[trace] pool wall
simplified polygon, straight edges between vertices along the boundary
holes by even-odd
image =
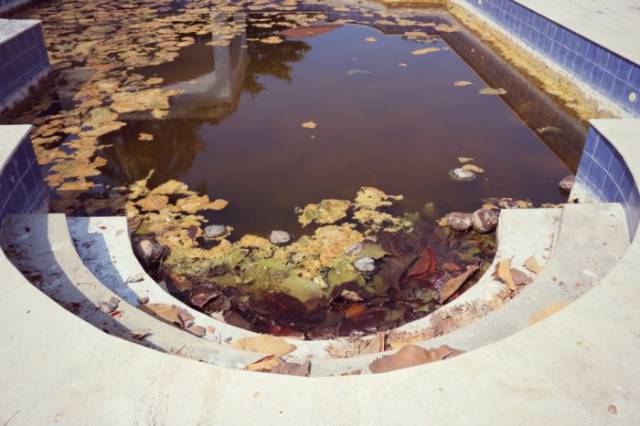
[[[586,38],[512,0],[454,0],[454,2],[484,17],[528,49],[543,57],[549,63],[581,81],[631,116],[640,116],[640,66]]]
[[[0,0],[0,14],[7,13],[27,5],[35,1],[33,0]]]
[[[9,125],[0,127],[0,223],[8,214],[23,213],[29,213],[46,210],[48,198],[48,187],[43,179],[41,171],[34,152],[29,134],[33,126],[29,125]]]
[[[32,89],[49,74],[50,66],[40,21],[34,20],[12,20],[0,19],[0,113],[13,108],[19,103],[26,99]]]
[[[582,196],[602,202],[612,202],[621,203],[625,209],[630,235],[634,235],[640,221],[640,194],[634,177],[627,164],[633,160],[622,155],[616,147],[624,143],[632,147],[626,147],[626,151],[635,150],[639,137],[633,133],[625,130],[630,123],[636,126],[640,120],[592,120],[576,179],[576,188],[572,193],[572,197],[580,198]]]

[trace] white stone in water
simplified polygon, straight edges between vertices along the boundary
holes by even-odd
[[[206,227],[205,226],[204,233],[205,237],[208,238],[214,238],[219,237],[225,234],[227,228],[223,225],[210,225]]]
[[[462,181],[462,182],[474,180],[476,178],[476,174],[473,171],[464,169],[464,168],[459,167],[461,168],[456,168],[451,170],[449,173],[450,177],[454,180],[458,181]]]
[[[271,232],[270,237],[269,239],[271,243],[276,244],[284,244],[288,243],[291,239],[290,234],[284,231],[279,230],[275,230]]]
[[[559,185],[559,188],[566,192],[571,192],[572,189],[575,183],[575,178],[577,178],[573,175],[569,175],[571,176],[567,176],[560,181],[558,185]]]
[[[449,214],[447,218],[448,220],[448,226],[453,229],[457,231],[466,231],[472,227],[472,214],[458,212],[454,212]]]
[[[373,272],[375,269],[375,261],[373,258],[369,257],[362,257],[364,258],[357,259],[353,264],[356,270],[357,270],[361,272]]]
[[[478,209],[473,213],[472,218],[472,225],[474,230],[479,233],[487,233],[493,231],[497,225],[499,217],[499,211],[491,209]]]

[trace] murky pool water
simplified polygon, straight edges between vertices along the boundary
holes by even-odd
[[[165,87],[179,89],[185,93],[172,99],[169,116],[159,122],[140,112],[123,117],[128,126],[103,138],[103,143],[114,144],[107,152],[110,162],[104,175],[119,184],[141,179],[153,168],[152,187],[174,177],[213,197],[230,201],[228,209],[208,215],[212,222],[234,226],[238,236],[248,232],[264,235],[275,228],[299,234],[300,229],[292,209],[326,198],[352,198],[361,186],[372,186],[406,197],[398,209],[409,212],[422,212],[425,203],[433,202],[439,212],[474,210],[484,197],[501,196],[529,199],[535,203],[564,201],[556,185],[570,170],[509,107],[500,96],[482,96],[477,93],[488,84],[437,34],[427,44],[359,25],[326,25],[308,35],[275,25],[270,28],[256,28],[255,23],[265,23],[265,15],[249,14],[247,32],[234,38],[229,46],[209,46],[209,35],[183,50],[174,62],[140,70],[147,77],[164,77]],[[459,166],[458,157],[472,157],[486,172],[472,182],[458,183],[449,178],[449,170]],[[265,44],[261,40],[284,32],[286,39],[280,44]],[[441,50],[427,55],[413,55],[412,51],[430,46]],[[155,135],[151,143],[138,140],[139,132]],[[316,129],[303,128],[301,124],[310,121],[317,123]],[[465,87],[455,87],[456,80],[472,83]],[[281,21],[271,14],[267,22]]]

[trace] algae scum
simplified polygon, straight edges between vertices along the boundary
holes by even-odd
[[[78,215],[127,215],[137,253],[149,271],[173,293],[196,308],[236,325],[267,333],[321,338],[387,329],[428,314],[472,285],[488,266],[495,251],[494,234],[454,230],[438,219],[451,211],[472,211],[483,205],[490,211],[508,207],[530,207],[530,202],[485,199],[505,195],[539,204],[565,201],[555,184],[570,171],[504,101],[511,87],[490,87],[446,41],[462,29],[442,12],[415,12],[419,17],[293,1],[275,3],[218,1],[150,2],[64,1],[23,12],[43,19],[54,73],[54,83],[32,110],[15,119],[37,123],[33,144],[52,191],[52,210]],[[548,123],[562,143],[562,131],[554,121]]]

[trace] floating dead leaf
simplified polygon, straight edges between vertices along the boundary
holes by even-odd
[[[179,94],[179,91],[172,91],[156,88],[154,89],[149,89],[136,92],[128,92],[116,93],[112,95],[112,109],[119,113],[126,113],[136,111],[152,111],[155,118],[162,118],[163,114],[161,111],[168,110],[169,106],[169,98]]]
[[[247,337],[232,341],[231,346],[234,348],[247,351],[254,352],[277,355],[286,355],[297,348],[293,345],[288,343],[285,339],[268,335],[259,335],[255,336]]]
[[[476,165],[470,164],[464,164],[462,167],[463,170],[465,170],[473,172],[477,174],[481,174],[484,173],[484,169]]]
[[[301,125],[302,128],[309,129],[314,129],[317,127],[317,123],[313,121],[306,121],[308,122],[303,122]]]
[[[228,203],[228,201],[221,199],[216,199],[209,204],[209,209],[217,211],[222,210],[227,207]]]
[[[462,353],[462,351],[443,345],[437,348],[428,350],[414,345],[408,345],[403,347],[393,355],[384,356],[375,360],[369,365],[369,369],[375,374],[383,373],[409,367],[437,361],[453,357]]]
[[[463,80],[459,80],[459,81],[454,82],[454,86],[457,87],[466,87],[470,85],[472,85],[472,83],[468,81]]]
[[[362,209],[377,209],[381,207],[392,205],[393,201],[404,199],[402,195],[388,195],[379,189],[372,187],[362,187],[358,192],[356,196],[355,203],[356,207]]]
[[[465,272],[447,281],[437,294],[438,302],[440,303],[444,303],[466,282],[471,275],[477,271],[479,267],[475,265],[471,265],[467,267]]]
[[[398,66],[403,68],[408,67],[408,64],[404,63],[399,63]]]
[[[260,40],[261,43],[268,44],[279,44],[283,42],[284,41],[281,37],[275,36],[269,36],[271,37],[264,38]]]
[[[179,199],[176,203],[177,208],[182,211],[188,213],[193,213],[204,210],[220,210],[226,207],[228,203],[224,200],[216,200],[211,202],[208,195],[204,195],[200,196],[196,195],[192,195],[187,197]]]
[[[448,33],[460,31],[458,27],[454,25],[445,24],[441,23],[443,24],[437,24],[435,27],[436,30],[440,32],[444,32]]]
[[[507,258],[509,259],[504,259],[500,260],[497,266],[496,271],[497,276],[502,282],[506,284],[510,291],[514,291],[517,289],[512,277],[511,272],[511,266],[512,258]]]
[[[139,133],[138,138],[138,140],[143,141],[152,141],[154,140],[154,136],[153,134],[145,133]]]
[[[499,96],[508,94],[506,90],[502,88],[497,88],[485,87],[487,88],[482,88],[478,93],[480,94],[478,95]]]
[[[419,56],[426,55],[428,54],[437,52],[441,50],[440,48],[434,47],[429,47],[425,48],[417,49],[413,51],[412,50],[412,55]]]
[[[545,307],[538,311],[531,317],[529,321],[529,325],[533,325],[551,316],[559,311],[565,307],[568,303],[564,301],[560,301],[551,304]]]
[[[166,207],[168,203],[169,199],[166,195],[154,195],[152,194],[148,196],[137,201],[136,204],[144,210],[149,211],[158,211]]]
[[[364,40],[369,43],[373,43],[377,42],[377,39],[374,37],[368,37]]]
[[[536,274],[541,273],[543,269],[541,265],[539,264],[534,256],[529,256],[531,257],[527,258],[524,264],[525,268],[531,272]]]
[[[188,186],[180,181],[174,180],[170,180],[151,190],[151,194],[158,195],[188,194]]]
[[[332,224],[345,217],[351,204],[348,200],[326,199],[317,204],[309,204],[302,209],[298,209],[295,211],[299,214],[298,221],[303,227],[314,222],[318,224]]]

